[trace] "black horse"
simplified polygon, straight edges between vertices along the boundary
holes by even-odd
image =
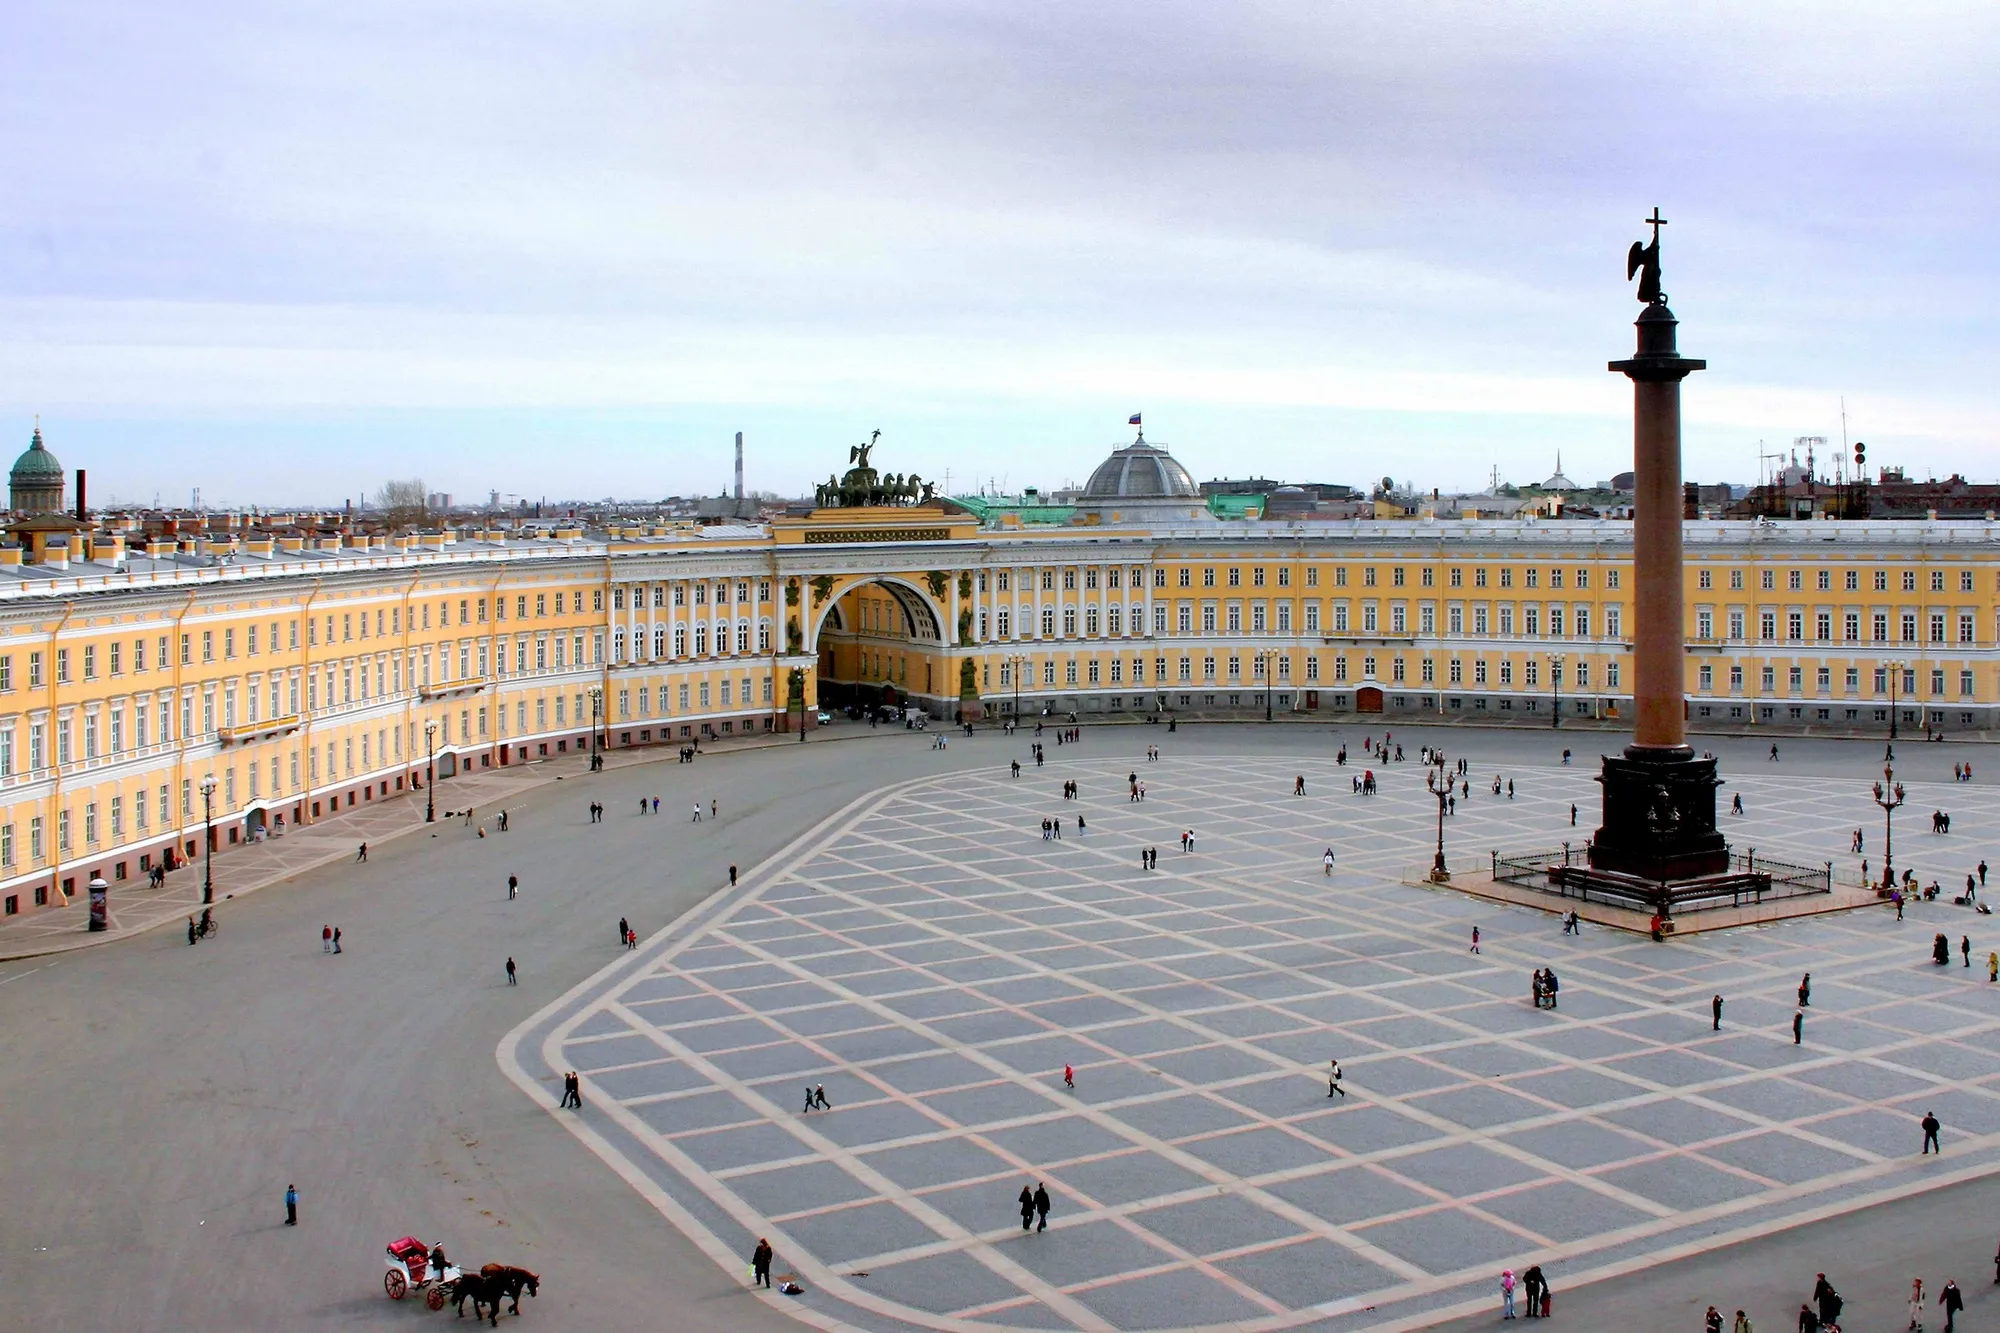
[[[498,1299],[503,1295],[511,1299],[511,1314],[520,1315],[519,1301],[523,1290],[532,1298],[538,1294],[539,1275],[522,1268],[498,1264],[486,1264],[480,1271],[480,1276],[488,1282],[487,1292],[494,1302],[497,1314]]]
[[[475,1323],[482,1317],[489,1317],[492,1325],[497,1328],[497,1318],[504,1289],[503,1284],[482,1274],[464,1273],[452,1284],[451,1295],[458,1317],[463,1318],[463,1305],[468,1298],[473,1302]],[[490,1307],[490,1315],[482,1314],[482,1307]]]

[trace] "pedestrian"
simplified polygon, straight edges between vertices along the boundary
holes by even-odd
[[[508,898],[510,901],[518,898],[518,876],[510,874],[508,878]]]
[[[1798,999],[1799,1007],[1809,1007],[1810,1001],[1810,972],[1804,974],[1798,988]]]
[[[1303,775],[1297,775],[1295,779],[1294,796],[1305,796],[1305,779]]]
[[[517,985],[517,967],[514,959],[510,955],[506,960],[505,968],[508,984]]]
[[[1343,1075],[1338,1059],[1334,1058],[1329,1061],[1329,1088],[1328,1097],[1340,1096],[1344,1098],[1345,1094],[1344,1090],[1340,1085]]]
[[[1736,1313],[1731,1333],[1754,1333],[1751,1323],[1745,1311],[1739,1309]]]
[[[1580,936],[1580,919],[1577,912],[1573,909],[1566,914],[1564,934]]]
[[[284,1203],[287,1216],[285,1225],[297,1226],[297,1210],[299,1199],[299,1195],[295,1185],[288,1183],[284,1196]]]
[[[1077,830],[1080,837],[1087,829],[1085,817],[1080,814],[1077,818]]]
[[[1329,845],[1324,852],[1322,857],[1323,873],[1324,877],[1330,877],[1335,863],[1335,856]]]
[[[1724,1000],[1718,993],[1712,997],[1711,1005],[1712,1011],[1712,1031],[1719,1031],[1724,1004]]]
[[[767,1238],[760,1237],[752,1255],[752,1266],[753,1286],[761,1284],[766,1290],[771,1287],[770,1273],[773,1257],[773,1250]]]
[[[322,936],[323,946],[323,953],[331,953],[332,928],[329,923],[323,926]]]
[[[815,1086],[813,1095],[819,1109],[830,1111],[832,1109],[824,1088],[823,1084]]]
[[[1033,1197],[1033,1205],[1038,1218],[1037,1233],[1046,1230],[1051,1203],[1050,1197],[1044,1186],[1038,1182]]]
[[[732,888],[736,886],[738,881],[738,868],[736,864],[731,864],[728,869],[729,883]]]
[[[1802,1303],[1801,1310],[1798,1317],[1798,1325],[1799,1333],[1820,1333],[1820,1321],[1809,1304]]]
[[[1818,1306],[1818,1320],[1822,1327],[1836,1325],[1840,1313],[1845,1303],[1822,1273],[1817,1276],[1813,1297]]]
[[[1472,927],[1470,948],[1469,952],[1476,955],[1480,953],[1480,944],[1481,938],[1480,929],[1476,924]]]
[[[1946,1322],[1943,1333],[1954,1333],[1956,1314],[1963,1309],[1964,1303],[1959,1289],[1954,1281],[1948,1279],[1942,1291],[1939,1303],[1946,1311]]]
[[[1732,794],[1731,813],[1734,815],[1741,815],[1743,811],[1742,803],[1740,793]]]
[[[1507,796],[1509,800],[1514,799],[1515,791],[1514,782],[1510,779],[1507,783]]]
[[[1921,1155],[1937,1152],[1941,1155],[1941,1148],[1939,1141],[1940,1122],[1932,1112],[1927,1111],[1920,1123],[1923,1133],[1923,1146]]]
[[[636,930],[632,929],[628,929],[625,938],[625,945],[628,950],[636,950],[637,946],[637,937]]]
[[[1922,1320],[1927,1300],[1922,1278],[1920,1276],[1913,1279],[1908,1307],[1909,1319],[1907,1327],[1910,1333],[1918,1333],[1922,1326]]]
[[[1796,1010],[1792,1022],[1792,1029],[1795,1045],[1802,1045],[1803,1010]]]
[[[368,845],[364,842],[359,845],[357,855],[357,862],[365,863],[368,859]]]
[[[572,1070],[570,1074],[571,1094],[571,1104],[573,1109],[582,1109],[580,1072]]]
[[[504,832],[508,831],[509,825],[509,815],[507,811],[503,809],[498,813],[498,825],[499,831]]]
[[[814,1109],[816,1104],[813,1087],[809,1085],[805,1088],[803,1112],[808,1114]]]
[[[190,946],[196,945],[198,938],[198,933],[194,917],[190,915],[187,922],[187,941]]]
[[[654,796],[651,801],[651,812],[655,815],[659,814],[660,800],[659,796]]]
[[[1987,866],[1983,858],[1977,866],[1977,873],[1980,886],[1982,890],[1985,885],[1987,872]]]
[[[1575,827],[1577,823],[1578,808],[1575,803],[1571,803],[1569,810],[1569,821],[1571,826]]]
[[[1526,1318],[1542,1318],[1542,1301],[1547,1289],[1547,1285],[1539,1265],[1533,1265],[1521,1274],[1521,1284],[1525,1293],[1527,1304]]]
[[[1515,1275],[1511,1269],[1503,1269],[1500,1281],[1502,1299],[1503,1319],[1516,1319],[1515,1306]]]
[[[712,798],[710,812],[710,818],[715,820],[719,815],[719,800]]]
[[[1707,1307],[1704,1319],[1704,1327],[1705,1333],[1722,1333],[1723,1320],[1721,1314],[1713,1304]]]
[[[1019,1196],[1018,1203],[1020,1211],[1022,1230],[1025,1232],[1030,1230],[1033,1222],[1035,1205],[1033,1192],[1028,1186],[1024,1185]]]
[[[700,803],[697,801],[693,803],[692,812],[692,818],[691,822],[701,822],[702,814]]]
[[[1778,745],[1774,743],[1770,746],[1769,762],[1778,762]]]
[[[333,934],[333,952],[336,956],[342,953],[342,931],[340,927],[335,927]]]
[[[1969,968],[1970,964],[1969,958],[1970,952],[1969,936],[1962,936],[1961,941],[1961,951],[1964,958],[1964,966]]]
[[[1066,1062],[1064,1070],[1064,1081],[1067,1089],[1073,1091],[1075,1088],[1075,1079],[1073,1066]]]
[[[1989,952],[1988,963],[1989,983],[2000,981],[2000,952]]]

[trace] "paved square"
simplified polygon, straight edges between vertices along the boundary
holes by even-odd
[[[811,1290],[794,1307],[806,1319],[874,1328],[1342,1328],[1413,1315],[1490,1283],[1497,1267],[1643,1256],[2000,1165],[2000,987],[1986,984],[1983,957],[2000,936],[1963,908],[1871,909],[1654,943],[1594,928],[1566,939],[1550,916],[1399,882],[1428,861],[1436,811],[1415,764],[1386,766],[1380,796],[1352,795],[1350,767],[1307,766],[1308,796],[1291,795],[1297,761],[1080,761],[907,784],[873,800],[524,1026],[504,1048],[532,1073],[584,1070],[588,1108],[570,1123],[723,1263],[741,1271],[759,1234]],[[1751,816],[1728,822],[1734,843],[1805,862],[1834,856],[1872,807],[1860,782],[1751,773],[1734,778]],[[1447,829],[1456,865],[1570,836],[1569,804],[1594,805],[1590,769],[1512,769],[1517,797],[1492,797],[1480,772]],[[1983,790],[1912,791],[1911,807],[1949,806],[1953,835],[1905,834],[1925,877],[1958,884],[2000,823]],[[1022,1232],[1015,1199],[1038,1180],[1054,1198],[1048,1233]],[[1973,968],[1926,961],[1936,931],[1977,935]],[[1532,1008],[1528,973],[1547,964],[1562,976],[1561,1009]],[[1933,1108],[1946,1124],[1946,1156],[1919,1159],[1917,1118]],[[1803,1046],[1791,1044],[1792,993],[1804,971],[1814,976]],[[1347,1096],[1328,1096],[1327,1057],[1343,1061]],[[802,1111],[807,1086],[824,1085],[832,1111]],[[1711,1032],[1708,998],[1727,996],[1723,1031]]]

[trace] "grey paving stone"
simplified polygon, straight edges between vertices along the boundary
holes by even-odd
[[[855,1279],[856,1285],[876,1296],[935,1314],[949,1314],[957,1310],[997,1303],[1019,1294],[1019,1288],[964,1252],[955,1252],[869,1270],[867,1279]],[[999,1322],[1014,1323],[1003,1317]]]
[[[884,1019],[861,1007],[844,1001],[804,1010],[792,1010],[783,1016],[783,1026],[802,1036],[815,1037],[856,1030],[884,1026]]]
[[[595,1042],[567,1044],[564,1048],[564,1058],[574,1068],[586,1074],[615,1067],[658,1061],[671,1053],[649,1038],[635,1035]]]
[[[1479,1209],[1558,1243],[1567,1243],[1654,1221],[1655,1215],[1572,1182],[1559,1180],[1483,1199]]]
[[[854,1205],[786,1222],[784,1230],[791,1239],[824,1262],[840,1264],[927,1244],[938,1239],[934,1232],[892,1202],[882,1201]]]
[[[1353,1165],[1267,1186],[1269,1192],[1330,1223],[1345,1225],[1433,1206],[1438,1200],[1405,1182],[1366,1165]]]
[[[1488,1129],[1550,1114],[1547,1107],[1497,1087],[1480,1085],[1454,1089],[1410,1098],[1405,1101],[1409,1107],[1469,1128]]]
[[[1047,1113],[1050,1105],[1047,1099],[1032,1090],[1012,1084],[999,1084],[993,1086],[934,1093],[922,1098],[923,1103],[960,1125],[971,1127]]]
[[[845,1103],[829,1089],[834,1111],[811,1113],[812,1128],[827,1139],[844,1147],[854,1148],[937,1132],[941,1128],[935,1121],[907,1107],[890,1103],[855,1105]]]
[[[1291,1122],[1296,1129],[1323,1139],[1348,1152],[1358,1154],[1378,1152],[1407,1146],[1440,1137],[1443,1131],[1382,1106],[1357,1105]]]
[[[1376,1224],[1357,1229],[1355,1234],[1366,1242],[1437,1275],[1471,1266],[1497,1264],[1522,1252],[1525,1246],[1521,1238],[1497,1226],[1467,1214],[1446,1209],[1416,1217]]]
[[[1400,1176],[1420,1183],[1450,1195],[1459,1197],[1520,1184],[1540,1177],[1541,1171],[1475,1143],[1448,1145],[1390,1159],[1379,1164]]]
[[[1077,1116],[1062,1116],[1052,1120],[990,1131],[986,1137],[997,1146],[1026,1162],[1048,1166],[1075,1159],[1118,1151],[1133,1146],[1130,1142]]]
[[[935,1039],[909,1029],[891,1027],[822,1036],[818,1041],[841,1059],[852,1064],[898,1056],[932,1052],[940,1048]]]
[[[1704,1147],[1700,1153],[1707,1159],[1786,1184],[1796,1184],[1823,1176],[1833,1175],[1865,1164],[1862,1158],[1839,1152],[1783,1133],[1767,1132]]]
[[[1148,1020],[1095,1030],[1090,1034],[1092,1042],[1112,1050],[1136,1057],[1208,1043],[1211,1039],[1186,1026],[1157,1019]]]
[[[1216,1266],[1289,1308],[1299,1309],[1383,1289],[1397,1282],[1395,1275],[1346,1248],[1318,1238],[1221,1261]]]
[[[1334,1157],[1310,1137],[1290,1133],[1274,1128],[1256,1128],[1178,1144],[1183,1151],[1216,1165],[1235,1176],[1246,1179],[1270,1173],[1318,1166],[1331,1163]]]
[[[745,1047],[763,1045],[784,1040],[783,1034],[763,1021],[750,1017],[673,1028],[669,1034],[673,1041],[693,1051],[702,1053],[739,1050]]]
[[[1464,1082],[1464,1075],[1419,1058],[1391,1055],[1371,1055],[1345,1061],[1346,1084],[1392,1096],[1406,1096]]]
[[[1075,1294],[1077,1299],[1120,1329],[1170,1329],[1231,1324],[1268,1313],[1264,1307],[1245,1298],[1214,1278],[1193,1269],[1181,1269],[1088,1288]]]
[[[1683,1146],[1705,1140],[1717,1138],[1755,1128],[1752,1123],[1741,1118],[1675,1098],[1604,1112],[1601,1118],[1608,1122],[1675,1146]]]
[[[1870,1108],[1847,1112],[1809,1121],[1797,1128],[1831,1139],[1862,1152],[1895,1158],[1909,1155],[1912,1143],[1921,1147],[1920,1115],[1914,1119],[1908,1114]]]
[[[1948,1089],[1920,1093],[1897,1104],[1897,1109],[1903,1109],[1919,1119],[1926,1111],[1935,1114],[1942,1124],[1941,1142],[1949,1142],[1953,1136],[1968,1134],[1992,1134],[2000,1131],[2000,1100],[1988,1093],[1969,1089]]]
[[[713,1171],[727,1170],[807,1154],[813,1149],[782,1126],[767,1121],[735,1128],[675,1136],[674,1146],[706,1169]]]
[[[1226,1104],[1198,1094],[1189,1093],[1120,1108],[1118,1119],[1143,1133],[1169,1140],[1188,1136],[1244,1127],[1251,1123],[1250,1119]]]
[[[1130,1219],[1150,1233],[1192,1254],[1203,1255],[1278,1240],[1304,1236],[1298,1227],[1260,1205],[1233,1194],[1221,1194],[1130,1214]]]
[[[1850,1100],[1836,1097],[1785,1079],[1775,1078],[1705,1090],[1702,1094],[1704,1098],[1738,1110],[1777,1121],[1830,1113],[1853,1104]]]
[[[1003,1254],[1044,1280],[1062,1286],[1126,1274],[1139,1269],[1172,1263],[1171,1254],[1140,1239],[1122,1226],[1106,1220],[1089,1220],[1062,1225],[1063,1201],[1054,1198],[1049,1232],[1017,1234],[1000,1243]]]
[[[914,1189],[999,1174],[1014,1169],[1005,1160],[968,1140],[954,1138],[912,1145],[864,1154],[862,1162],[905,1188]]]
[[[715,1066],[731,1076],[745,1080],[773,1079],[782,1076],[802,1078],[817,1076],[821,1082],[833,1061],[797,1042],[784,1041],[743,1051],[721,1051],[710,1054],[708,1058]]]
[[[1657,1151],[1641,1140],[1588,1120],[1573,1120],[1524,1130],[1505,1135],[1505,1141],[1555,1165],[1576,1170],[1585,1170],[1615,1162],[1630,1161]]]
[[[593,1073],[581,1065],[576,1066],[587,1075],[584,1086],[587,1095],[621,1101],[668,1092],[686,1091],[710,1085],[706,1076],[678,1061],[663,1060],[626,1069],[616,1069]],[[566,1058],[573,1058],[565,1047]]]
[[[764,1120],[763,1115],[727,1092],[715,1091],[659,1102],[647,1103],[631,1108],[638,1117],[661,1132],[670,1135],[690,1131]]]
[[[901,1091],[916,1093],[956,1088],[968,1084],[981,1084],[993,1081],[996,1076],[982,1065],[953,1052],[937,1052],[924,1055],[874,1064],[870,1068],[870,1076]]]
[[[1197,1050],[1166,1053],[1153,1056],[1145,1063],[1174,1077],[1196,1084],[1208,1084],[1248,1077],[1260,1077],[1272,1071],[1273,1061],[1259,1053],[1219,1045]]]
[[[1693,1158],[1673,1157],[1613,1168],[1596,1173],[1602,1180],[1676,1210],[1692,1210],[1735,1200],[1760,1191],[1762,1187],[1752,1181],[1733,1175]]]
[[[1621,1074],[1666,1088],[1674,1088],[1734,1077],[1741,1071],[1725,1063],[1683,1051],[1657,1051],[1606,1061],[1603,1067],[1610,1072]]]
[[[755,1210],[767,1216],[803,1211],[870,1197],[873,1193],[834,1163],[815,1161],[730,1178],[726,1183],[727,1188]]]
[[[1078,1196],[1087,1196],[1106,1206],[1116,1206],[1192,1190],[1216,1188],[1198,1175],[1154,1153],[1141,1151],[1112,1157],[1075,1162],[1054,1169],[1053,1176]]]

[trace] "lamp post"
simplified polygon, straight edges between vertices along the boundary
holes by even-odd
[[[1027,655],[1015,654],[1005,659],[1011,671],[1014,693],[1012,720],[1015,726],[1019,726],[1019,705],[1021,674],[1032,666],[1031,660]]]
[[[599,734],[600,720],[602,716],[603,692],[602,687],[592,687],[589,692],[592,708],[591,752],[589,768],[593,772],[600,771],[603,765]]]
[[[1905,795],[1904,787],[1893,779],[1892,754],[1885,754],[1883,780],[1873,785],[1873,799],[1884,812],[1885,824],[1883,889],[1891,888],[1894,882],[1893,857],[1893,811],[1904,803]]]
[[[1889,738],[1891,742],[1898,738],[1897,687],[1902,674],[1908,665],[1905,660],[1895,659],[1886,664],[1889,680],[1890,701],[1891,699]]]
[[[1272,665],[1281,654],[1276,650],[1256,650],[1254,654],[1259,664],[1259,672],[1263,681],[1266,722],[1273,722],[1272,693]]]
[[[1554,704],[1552,720],[1552,728],[1559,728],[1561,723],[1561,700],[1560,689],[1562,682],[1562,671],[1566,655],[1560,651],[1548,654],[1551,682],[1554,695]]]
[[[1426,785],[1438,801],[1436,847],[1433,865],[1428,876],[1429,882],[1442,884],[1451,882],[1446,863],[1444,845],[1444,821],[1448,802],[1454,785],[1445,768],[1445,756],[1441,750],[1433,750],[1434,765],[1427,773]]]
[[[205,849],[205,870],[202,902],[206,905],[213,902],[213,885],[212,866],[214,846],[213,821],[213,796],[217,785],[213,773],[204,776],[199,788],[204,801]]]
[[[787,711],[789,712],[791,698],[795,696],[798,702],[800,715],[799,729],[799,742],[805,744],[807,724],[807,703],[805,689],[805,676],[803,668],[795,667],[790,670],[788,677],[788,694]]]
[[[427,743],[426,822],[434,822],[435,818],[434,787],[435,781],[435,737],[437,730],[437,723],[433,720],[425,723],[425,732]]]

